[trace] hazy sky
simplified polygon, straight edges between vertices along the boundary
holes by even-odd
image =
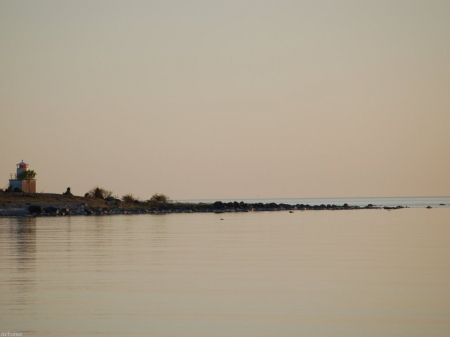
[[[403,0],[219,1],[90,1],[1,1],[0,5],[0,187],[6,187],[16,164],[23,159],[37,172],[37,191],[62,193],[69,185],[75,194],[82,195],[96,184],[112,190],[119,196],[129,192],[145,200],[158,191],[177,199],[209,198],[399,196],[450,195],[450,0]]]

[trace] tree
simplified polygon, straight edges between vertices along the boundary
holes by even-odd
[[[26,181],[26,183],[25,185],[22,181],[22,188],[23,188],[25,192],[32,192],[31,183],[35,178],[37,174],[36,173],[34,170],[25,170],[21,172],[21,173],[17,175],[17,179]],[[17,188],[13,190],[16,191],[14,190],[19,189],[22,193],[22,190],[18,188]],[[27,185],[29,186],[24,186]]]
[[[17,178],[20,180],[25,180],[28,182],[30,182],[32,180],[34,180],[37,174],[36,173],[34,170],[24,170],[26,171],[22,171],[19,175],[18,173]]]
[[[171,202],[170,198],[166,195],[161,193],[161,194],[156,193],[150,198],[149,203],[153,203],[164,204]]]

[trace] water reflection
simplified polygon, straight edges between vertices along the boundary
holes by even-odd
[[[159,216],[67,217],[11,219],[0,218],[0,328],[25,332],[23,336],[127,336],[186,336],[205,337],[246,336],[352,336],[407,336],[418,335],[447,336],[450,328],[450,267],[450,210],[411,210],[402,211],[332,212],[261,213],[216,215],[212,214],[178,214]]]
[[[0,278],[2,293],[2,305],[11,306],[14,310],[19,311],[31,306],[35,302],[36,286],[36,235],[36,218],[27,217],[25,218],[12,218],[7,220],[1,227],[0,246],[0,253],[2,264],[2,274]]]

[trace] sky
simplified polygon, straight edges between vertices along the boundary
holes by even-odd
[[[75,195],[82,195],[96,185],[111,190],[118,196],[131,193],[145,201],[155,193],[164,193],[173,199],[211,199],[424,196],[449,196],[450,190],[450,2],[446,0],[313,0],[139,1],[82,1],[17,1],[1,0],[0,8],[0,188],[7,187],[9,176],[23,158],[37,174],[37,192],[62,193],[70,186]]]

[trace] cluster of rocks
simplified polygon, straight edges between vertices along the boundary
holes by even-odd
[[[301,204],[291,205],[282,203],[278,204],[274,203],[261,203],[247,204],[243,202],[238,203],[234,202],[225,203],[218,201],[211,205],[218,210],[231,211],[271,211],[294,210],[344,210],[367,209],[397,209],[406,208],[403,206],[389,207],[385,206],[385,207],[376,206],[372,204],[368,204],[367,206],[353,206],[346,203],[342,205],[326,204],[317,205]]]
[[[353,206],[348,204],[340,205],[323,204],[319,205],[299,204],[294,205],[281,203],[261,203],[225,202],[217,201],[212,204],[200,203],[196,204],[186,203],[182,204],[176,203],[168,203],[150,207],[146,207],[142,204],[125,205],[114,202],[107,206],[101,207],[89,206],[89,204],[72,204],[69,206],[59,207],[49,206],[45,207],[38,205],[30,205],[28,208],[28,214],[35,216],[60,216],[93,215],[148,214],[188,213],[196,213],[200,212],[207,213],[246,212],[278,211],[311,210],[347,210],[370,209],[400,209],[405,207],[403,206],[390,207],[386,206],[382,207],[369,204],[366,206]],[[10,214],[13,215],[21,215],[19,214]]]
[[[59,208],[52,206],[45,207],[38,205],[31,205],[27,208],[30,214],[39,215],[43,214],[50,215],[70,215],[71,211],[72,210],[68,207]]]

